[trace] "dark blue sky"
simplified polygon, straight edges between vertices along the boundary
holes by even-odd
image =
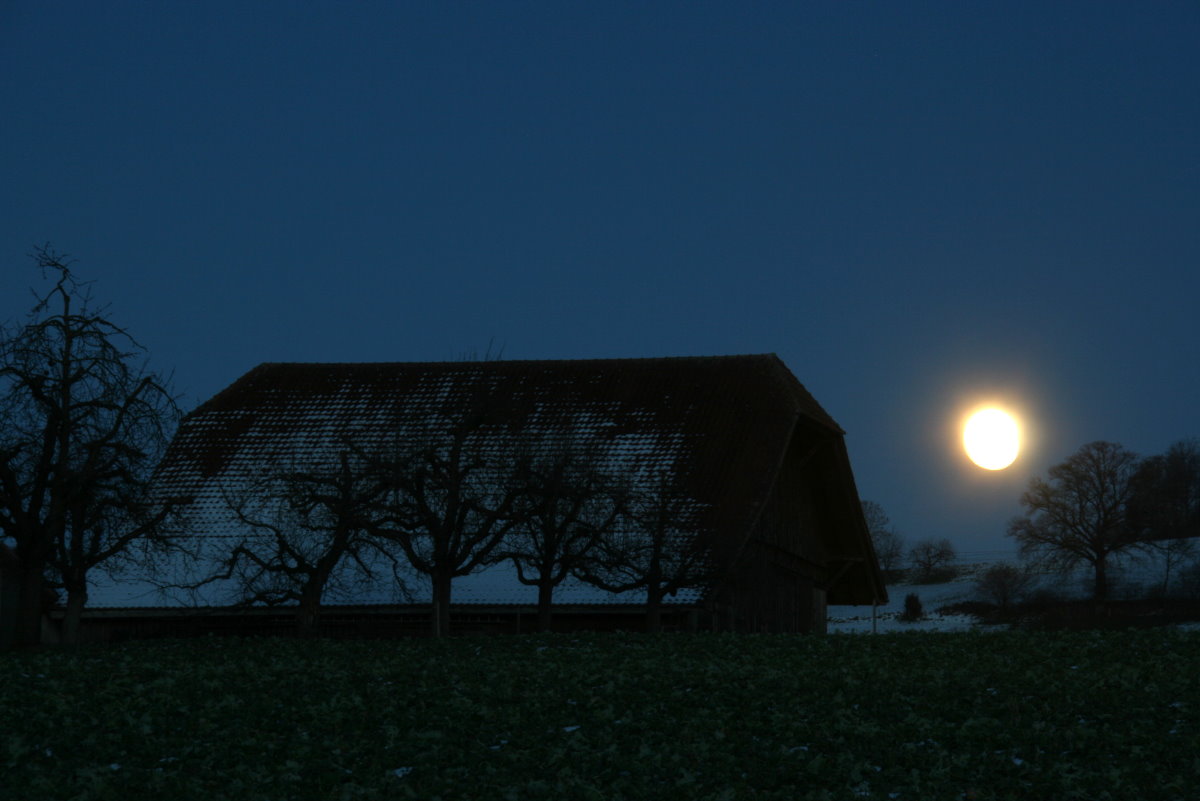
[[[437,361],[500,345],[506,358],[589,358],[777,352],[845,429],[861,496],[881,502],[908,539],[949,536],[963,551],[1008,547],[1003,531],[1029,478],[1093,439],[1111,439],[1147,455],[1200,432],[1200,6],[1192,2],[1128,3],[454,3],[47,3],[0,1],[0,320],[22,315],[37,277],[25,254],[46,240],[79,259],[77,267],[176,382],[190,409],[262,361]],[[951,434],[964,407],[986,397],[1004,398],[1024,413],[1033,441],[1015,466],[997,475],[968,467]]]

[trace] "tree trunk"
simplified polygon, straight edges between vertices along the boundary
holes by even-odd
[[[435,637],[447,636],[450,631],[450,610],[452,583],[452,576],[435,574],[432,577],[432,603],[431,634]]]
[[[544,580],[538,584],[538,630],[544,633],[550,631],[551,627],[553,594],[554,586],[548,581]]]
[[[66,644],[77,644],[82,614],[88,598],[85,585],[85,589],[69,589],[67,602],[63,622],[62,637],[61,641]]]
[[[20,591],[14,641],[15,645],[40,645],[44,597],[44,580],[42,572],[44,566],[40,564],[32,565],[27,562],[22,562],[20,577]]]
[[[1094,562],[1094,600],[1101,603],[1107,600],[1108,593],[1107,566],[1105,557],[1101,557]]]
[[[647,591],[646,624],[647,633],[657,633],[661,632],[662,590],[653,584]]]
[[[317,624],[320,608],[320,593],[311,591],[307,586],[301,595],[297,611],[297,634],[302,638],[307,638],[315,636],[317,632]]]

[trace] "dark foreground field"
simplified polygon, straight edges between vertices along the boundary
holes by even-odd
[[[513,799],[908,799],[1196,799],[1200,790],[1200,633],[1160,629],[1117,632],[906,634],[872,636],[671,636],[603,635],[357,642],[209,639],[0,655],[0,798],[7,799]]]

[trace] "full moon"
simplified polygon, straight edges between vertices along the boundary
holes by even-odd
[[[978,466],[988,470],[1000,470],[1009,466],[1017,457],[1020,446],[1019,428],[1013,417],[1000,409],[988,408],[974,413],[966,422],[963,432],[963,445],[968,456]]]

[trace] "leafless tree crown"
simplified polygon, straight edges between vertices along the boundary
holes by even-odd
[[[128,332],[109,320],[107,309],[93,307],[89,285],[75,278],[70,259],[46,246],[35,251],[32,258],[53,287],[37,297],[27,322],[0,330],[0,529],[14,542],[22,573],[19,640],[38,641],[44,585],[64,589],[68,595],[67,637],[72,636],[86,597],[88,571],[98,566],[113,570],[150,548],[168,545],[168,522],[177,500],[150,497],[150,477],[180,417],[169,380],[147,369],[144,351]]]
[[[1138,456],[1116,443],[1097,441],[1083,446],[1068,459],[1048,469],[1048,478],[1034,477],[1020,500],[1028,513],[1011,521],[1008,532],[1019,544],[1022,556],[1034,562],[1063,569],[1085,564],[1093,568],[1093,594],[1098,601],[1107,597],[1109,564],[1111,560],[1136,544],[1139,536],[1128,524],[1127,506],[1131,496],[1133,476],[1138,464]]]

